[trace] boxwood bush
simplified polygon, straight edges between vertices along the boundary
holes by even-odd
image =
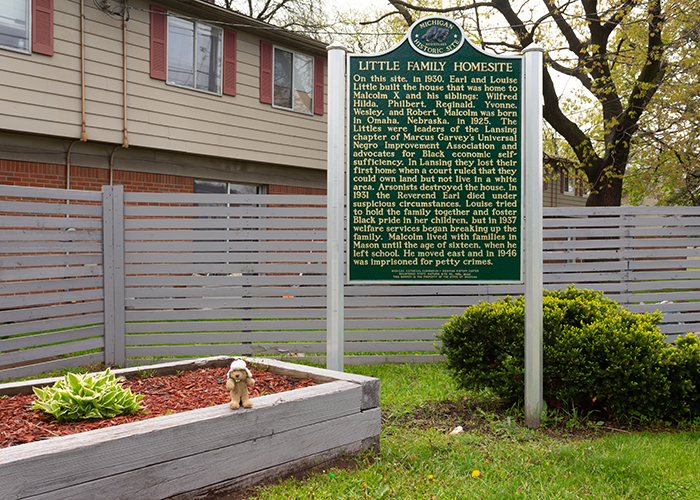
[[[662,317],[660,312],[639,314],[631,313],[601,293],[570,287],[565,290],[545,291],[543,295],[543,342],[544,356],[543,379],[544,397],[548,405],[573,405],[585,411],[598,410],[618,419],[677,419],[700,415],[700,344],[692,334],[681,338],[673,345],[667,343],[657,327]],[[462,316],[452,318],[437,336],[442,342],[441,352],[445,355],[447,366],[459,384],[466,389],[490,388],[498,396],[511,403],[522,402],[524,395],[524,299],[507,297],[495,303],[480,303],[467,309]]]
[[[674,344],[677,349],[667,349],[665,361],[671,387],[670,397],[668,401],[668,413],[684,416],[700,417],[700,342],[695,334],[691,333],[683,337],[679,337]]]

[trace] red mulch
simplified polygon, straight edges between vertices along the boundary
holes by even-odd
[[[131,389],[134,394],[140,394],[144,396],[140,403],[145,407],[145,413],[140,413],[101,420],[92,419],[84,421],[61,423],[54,421],[52,416],[40,410],[31,409],[36,398],[34,394],[22,394],[0,399],[0,448],[12,446],[57,436],[67,435],[151,418],[170,413],[175,413],[229,403],[231,398],[225,387],[225,378],[228,367],[206,368],[188,371],[175,375],[131,379],[124,382],[123,386]],[[256,382],[255,386],[249,389],[249,396],[253,398],[262,395],[281,392],[315,385],[311,379],[297,380],[249,367]]]

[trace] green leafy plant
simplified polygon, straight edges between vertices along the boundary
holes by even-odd
[[[545,291],[543,297],[543,341],[544,357],[543,384],[545,400],[555,408],[570,405],[585,416],[596,410],[617,418],[644,420],[673,419],[692,417],[700,411],[700,400],[697,389],[700,385],[700,344],[694,336],[681,338],[674,344],[667,344],[658,329],[661,313],[631,313],[601,293],[569,287],[565,290]],[[468,390],[488,388],[506,401],[517,402],[523,400],[524,374],[524,300],[507,298],[494,303],[479,303],[444,325],[438,337],[449,368],[459,385]]]
[[[700,341],[695,333],[689,333],[684,336],[680,336],[674,343],[675,349],[668,349],[664,357],[664,362],[671,384],[671,398],[669,398],[668,407],[669,413],[673,413],[690,418],[697,418],[700,414]]]
[[[54,416],[59,422],[94,418],[101,419],[110,418],[143,410],[139,402],[144,396],[133,394],[130,389],[122,387],[119,379],[108,369],[100,374],[78,374],[68,373],[51,387],[33,389],[38,398],[32,408],[42,410]]]

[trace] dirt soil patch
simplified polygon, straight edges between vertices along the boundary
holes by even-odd
[[[570,440],[579,441],[616,433],[647,432],[681,432],[689,429],[662,423],[633,425],[616,421],[597,420],[594,415],[576,418],[559,411],[556,421],[545,422],[536,432],[526,429],[523,416],[513,416],[509,405],[496,401],[479,401],[467,399],[458,400],[431,401],[407,414],[397,416],[383,415],[383,423],[407,429],[434,429],[447,433],[459,426],[466,432],[490,437],[523,440],[533,439],[538,434],[565,441]]]
[[[216,405],[227,404],[231,399],[225,387],[225,379],[228,367],[220,368],[202,368],[183,372],[175,375],[159,376],[150,376],[147,370],[143,372],[143,377],[127,380],[122,384],[134,393],[142,395],[141,405],[145,407],[145,412],[100,420],[94,419],[75,422],[57,423],[52,416],[40,410],[31,410],[36,399],[35,395],[20,394],[7,397],[0,396],[0,448],[122,424]],[[256,383],[249,391],[250,398],[316,385],[311,379],[298,380],[268,372],[249,366]],[[247,411],[242,409],[234,411]]]

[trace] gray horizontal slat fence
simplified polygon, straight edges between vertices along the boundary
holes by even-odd
[[[141,358],[173,356],[191,357],[217,354],[258,355],[325,354],[326,200],[324,196],[248,195],[145,195],[126,193],[124,214],[126,354],[128,364],[138,364]]]
[[[616,208],[567,208],[545,209],[544,233],[545,263],[545,286],[575,283],[581,287],[602,291],[608,296],[634,312],[650,312],[659,310],[664,314],[660,329],[671,342],[680,334],[700,331],[700,207],[620,207]]]
[[[0,186],[0,293],[0,380],[31,376],[44,371],[104,361],[104,321],[102,247],[102,193],[8,186]]]
[[[235,355],[316,356],[322,362],[326,348],[326,200],[324,196],[124,193],[118,186],[94,193],[0,186],[0,299],[0,380],[49,368],[84,364],[87,359],[128,365],[141,364],[147,358]],[[700,331],[700,209],[687,207],[545,208],[544,213],[544,288],[564,288],[570,284],[603,292],[634,312],[662,311],[661,331],[672,341],[680,334]],[[345,346],[347,364],[439,360],[434,336],[445,322],[472,304],[523,294],[523,284],[469,285],[345,284]],[[89,352],[76,358],[68,351],[74,346]],[[9,363],[26,365],[7,368]]]

